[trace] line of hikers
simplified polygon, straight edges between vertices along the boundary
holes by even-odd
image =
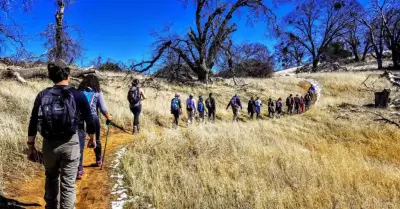
[[[89,137],[87,147],[93,149],[95,153],[94,166],[101,167],[104,161],[100,137],[100,125],[99,112],[106,118],[106,125],[111,124],[113,118],[106,108],[104,96],[101,90],[99,80],[95,75],[89,75],[84,78],[77,89],[70,86],[70,67],[62,60],[57,60],[48,64],[48,75],[54,86],[41,91],[37,96],[34,103],[29,123],[27,140],[28,150],[28,160],[38,161],[39,153],[36,149],[35,144],[37,132],[41,134],[43,138],[42,150],[43,154],[43,162],[45,169],[45,194],[46,208],[74,209],[76,201],[76,180],[81,179],[84,174],[82,162],[87,133]],[[205,101],[201,95],[197,104],[193,97],[192,93],[186,101],[186,109],[188,113],[188,124],[194,123],[195,112],[199,112],[200,121],[204,121],[206,113],[210,121],[214,121],[216,116],[216,101],[211,93]],[[144,91],[138,86],[139,81],[134,79],[127,95],[133,117],[133,134],[140,132],[139,119],[142,107],[141,101],[146,99]],[[182,105],[179,92],[171,102],[171,112],[174,116],[174,124],[178,125],[179,117],[182,113]],[[239,97],[235,95],[228,103],[227,110],[231,105],[233,112],[233,120],[237,121],[239,109],[243,108]],[[291,97],[288,103],[288,111],[290,115],[295,110],[299,112],[296,104],[301,104],[301,100]],[[249,113],[253,118],[254,112],[260,117],[262,102],[258,97],[254,102],[255,106],[253,114]],[[282,102],[280,98],[276,103],[278,115],[282,114]],[[310,101],[307,96],[313,98],[313,86],[305,97],[304,101]],[[269,98],[269,106],[274,103]],[[306,110],[310,104],[306,102]]]
[[[188,117],[187,125],[193,124],[197,112],[199,116],[199,122],[203,122],[207,113],[209,121],[215,121],[216,113],[216,101],[211,92],[205,102],[203,96],[200,95],[197,103],[192,93],[186,100],[186,110]],[[310,109],[311,104],[314,96],[315,89],[312,84],[304,97],[297,95],[294,98],[292,94],[286,98],[287,114],[300,114]],[[256,119],[261,119],[261,113],[262,101],[258,96],[254,101],[254,97],[252,97],[248,102],[248,108],[247,108],[250,119],[254,119],[254,115],[256,115]],[[179,124],[179,118],[182,113],[182,104],[179,93],[175,93],[175,97],[171,101],[171,112],[175,118],[173,123],[176,128]],[[283,113],[283,103],[281,98],[274,102],[271,97],[268,100],[268,117],[273,118],[275,117],[275,112],[278,119]],[[240,98],[235,94],[229,102],[226,108],[228,110],[231,106],[233,114],[233,121],[238,121],[239,110],[243,109],[243,107]]]
[[[35,147],[36,136],[38,131],[42,136],[43,140],[42,150],[43,154],[43,162],[45,169],[45,193],[44,198],[46,202],[45,208],[50,209],[71,209],[75,208],[76,200],[76,181],[82,178],[84,174],[82,162],[83,162],[83,151],[85,146],[86,134],[90,137],[86,146],[93,149],[95,153],[95,157],[93,166],[97,167],[101,167],[104,159],[102,155],[102,148],[100,138],[100,126],[99,111],[106,119],[109,125],[113,119],[112,116],[107,110],[104,99],[104,96],[101,90],[99,80],[95,75],[86,75],[77,89],[70,86],[70,69],[66,63],[62,60],[57,60],[48,64],[48,71],[49,79],[53,81],[54,86],[41,91],[37,96],[34,103],[29,123],[27,143],[28,147],[28,159],[32,161],[38,162],[40,158],[40,154]],[[136,78],[133,82],[127,97],[130,105],[130,109],[134,117],[133,124],[134,124],[133,133],[139,132],[139,118],[141,110],[141,101],[146,99],[144,91],[138,87],[139,82]]]

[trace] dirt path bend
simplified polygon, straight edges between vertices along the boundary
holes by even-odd
[[[110,208],[110,199],[111,195],[110,193],[111,187],[110,174],[111,165],[116,151],[136,138],[144,137],[140,135],[133,136],[129,134],[121,133],[113,131],[110,135],[107,146],[107,151],[104,165],[102,170],[99,168],[90,166],[95,162],[94,150],[85,148],[84,155],[84,163],[83,161],[85,175],[82,180],[77,181],[77,202],[76,209],[105,209]],[[44,172],[38,172],[37,176],[25,182],[12,182],[10,186],[6,190],[7,198],[13,199],[23,203],[37,203],[41,205],[40,207],[25,207],[31,209],[35,209],[44,208],[45,204],[43,197],[44,197],[44,187],[45,179]],[[102,144],[104,149],[105,138],[105,134],[102,134]]]

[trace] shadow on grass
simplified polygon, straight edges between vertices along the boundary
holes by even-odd
[[[5,198],[4,196],[0,195],[0,208],[3,209],[25,209],[25,207],[40,207],[41,205],[37,203],[23,203],[16,200]]]

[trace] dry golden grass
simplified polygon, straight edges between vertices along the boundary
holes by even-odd
[[[363,104],[372,102],[373,96],[371,92],[364,91],[360,83],[367,77],[366,73],[351,74],[343,73],[297,75],[318,80],[323,87],[323,96],[317,105],[310,111],[302,115],[270,120],[248,121],[244,111],[240,114],[241,123],[231,123],[231,111],[224,110],[232,94],[238,93],[246,105],[249,96],[260,96],[265,103],[269,96],[286,98],[289,93],[303,94],[304,90],[298,86],[300,79],[292,77],[284,77],[269,79],[246,79],[248,85],[244,88],[237,88],[223,82],[214,85],[207,89],[203,86],[192,87],[167,84],[163,83],[160,90],[144,88],[149,99],[144,102],[141,121],[142,132],[147,136],[147,140],[134,140],[122,160],[128,186],[133,196],[138,198],[136,203],[132,203],[126,208],[148,208],[150,203],[157,208],[400,208],[400,132],[395,126],[383,125],[371,120],[369,115],[361,117],[355,116],[348,119],[336,119],[341,110],[333,108],[344,102],[355,104]],[[49,82],[37,81],[31,82],[30,86],[23,86],[13,81],[0,81],[0,177],[10,181],[9,176],[17,171],[24,175],[38,167],[26,161],[20,153],[24,150],[28,118],[35,95],[44,88],[51,85]],[[184,101],[189,93],[206,96],[210,91],[214,93],[218,106],[216,123],[196,124],[188,128],[184,125],[185,115],[181,121],[181,128],[171,129],[172,117],[169,111],[170,102],[175,92],[180,92]],[[106,82],[104,86],[106,102],[117,123],[132,127],[131,115],[126,101],[127,83],[121,84],[126,87],[116,88],[122,83]],[[383,80],[379,80],[375,86],[388,85]],[[113,80],[118,80],[118,74],[113,74]],[[266,106],[262,110],[265,119]]]

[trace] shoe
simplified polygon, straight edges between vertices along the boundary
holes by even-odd
[[[81,180],[83,178],[84,172],[85,171],[81,170],[80,171],[79,170],[76,178],[77,180]]]
[[[100,158],[101,159],[97,161],[96,164],[97,167],[101,167],[103,161],[101,156]]]

